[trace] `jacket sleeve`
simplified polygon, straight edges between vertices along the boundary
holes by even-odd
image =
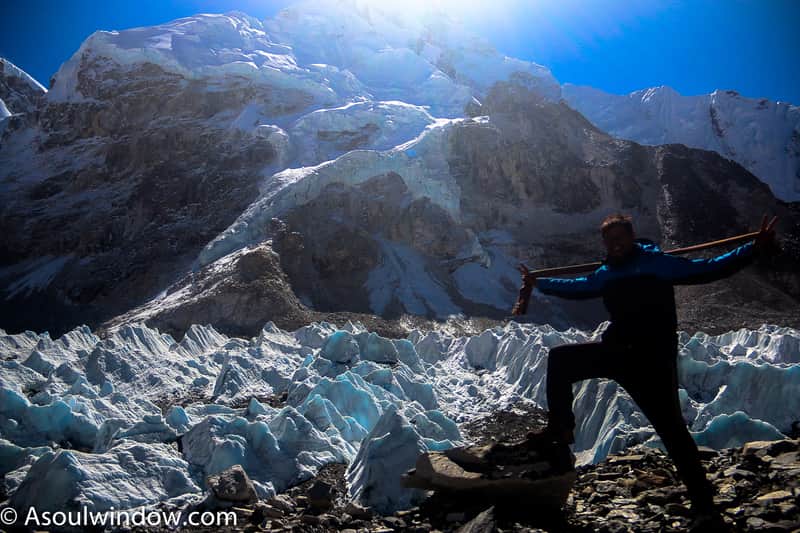
[[[660,256],[657,265],[657,273],[658,277],[674,284],[699,284],[711,282],[728,277],[751,263],[755,255],[753,242],[749,242],[727,253],[712,258],[691,260],[683,257],[669,255],[665,254]]]
[[[596,271],[586,276],[575,278],[538,278],[536,282],[536,286],[542,293],[569,299],[586,299],[598,297],[602,295],[603,284]]]

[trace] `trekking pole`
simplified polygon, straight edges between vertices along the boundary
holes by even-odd
[[[676,255],[703,250],[715,247],[734,244],[738,244],[752,240],[760,233],[758,231],[736,236],[667,251],[666,254]],[[549,277],[553,276],[574,274],[592,271],[600,267],[604,263],[600,262],[593,262],[560,267],[556,267],[530,271],[531,279],[541,277]],[[521,315],[526,314],[533,288],[533,283],[526,283],[524,280],[522,286],[520,287],[518,299],[512,310],[512,315]]]

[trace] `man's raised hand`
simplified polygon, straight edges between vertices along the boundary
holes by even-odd
[[[520,287],[518,299],[512,310],[512,315],[518,316],[526,313],[532,291],[536,284],[536,278],[524,263],[519,263],[517,270],[521,273],[522,281],[522,286]]]
[[[524,263],[519,263],[517,269],[521,274],[523,285],[530,286],[532,287],[536,285],[536,278],[527,267]]]
[[[775,245],[775,238],[776,232],[774,228],[778,218],[777,216],[773,217],[771,221],[768,222],[768,216],[764,214],[758,235],[755,238],[755,247],[760,252],[765,252],[774,249]]]

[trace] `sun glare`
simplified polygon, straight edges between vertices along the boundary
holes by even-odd
[[[373,6],[386,12],[399,13],[404,13],[408,15],[420,15],[440,13],[445,13],[457,19],[463,19],[478,16],[482,13],[487,13],[497,8],[497,4],[490,5],[484,0],[404,0],[400,1],[394,0],[360,0],[363,5]]]
[[[445,16],[454,21],[462,23],[473,30],[479,29],[481,34],[501,33],[512,27],[514,21],[521,11],[530,10],[532,6],[544,6],[542,0],[494,0],[490,2],[486,0],[355,0],[357,5],[374,8],[388,14],[415,19],[435,18]],[[555,5],[548,5],[550,9],[555,9]]]

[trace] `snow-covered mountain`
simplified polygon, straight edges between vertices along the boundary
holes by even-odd
[[[33,111],[5,118],[0,144],[0,280],[4,288],[0,317],[10,330],[32,327],[62,332],[77,324],[140,319],[178,334],[202,318],[234,334],[254,334],[265,318],[290,328],[308,321],[312,311],[345,311],[393,317],[406,313],[442,318],[460,313],[502,318],[516,297],[519,259],[543,266],[592,259],[601,253],[595,224],[608,211],[632,211],[641,234],[668,243],[691,243],[746,230],[765,212],[778,213],[790,229],[798,215],[744,169],[711,153],[674,146],[646,147],[612,138],[559,101],[562,90],[545,67],[505,57],[440,13],[412,19],[359,0],[301,3],[264,22],[240,13],[189,17],[158,26],[93,34],[53,78],[51,89]],[[712,293],[732,296],[727,314],[713,313],[722,325],[741,324],[744,303],[754,321],[783,322],[797,307],[796,249],[791,247],[767,276],[745,274]],[[602,318],[598,306],[573,306],[542,298],[533,318],[561,325],[594,325]],[[702,301],[702,288],[682,296],[688,303]],[[757,301],[741,299],[755,285],[763,296]]]
[[[286,332],[269,323],[252,339],[229,338],[210,327],[193,326],[180,341],[140,324],[130,324],[102,340],[84,326],[55,339],[30,332],[13,336],[0,331],[0,472],[10,504],[24,517],[32,506],[37,512],[126,509],[158,504],[181,508],[203,498],[204,479],[235,464],[243,465],[261,499],[314,476],[325,463],[348,462],[348,497],[383,513],[410,506],[424,496],[419,490],[402,488],[398,480],[422,451],[446,449],[463,441],[459,425],[523,401],[544,405],[547,349],[562,343],[591,340],[599,334],[512,323],[473,336],[453,336],[441,331],[412,331],[406,339],[386,339],[350,322],[341,330],[325,322]],[[699,443],[718,448],[736,446],[751,440],[774,440],[789,432],[800,408],[800,382],[797,377],[800,331],[766,325],[757,331],[742,330],[715,337],[681,334],[680,378],[683,413]],[[575,449],[581,461],[594,462],[637,442],[659,445],[652,428],[623,389],[612,382],[591,379],[578,388],[575,406],[579,424]]]
[[[562,88],[563,98],[598,127],[618,137],[649,145],[680,143],[691,147],[712,150],[739,163],[770,186],[776,197],[786,201],[800,201],[800,107],[788,103],[743,97],[734,91],[715,91],[711,94],[695,96],[682,96],[669,87],[664,86],[636,91],[626,95],[614,95],[589,87],[566,84]]]
[[[363,100],[382,101],[398,100],[411,104],[427,106],[436,117],[463,116],[465,106],[482,94],[496,81],[524,75],[548,98],[558,100],[561,88],[547,69],[539,65],[503,56],[484,41],[464,33],[457,23],[446,18],[417,19],[410,17],[398,20],[368,3],[357,1],[326,0],[319,2],[301,2],[263,23],[243,13],[236,12],[225,15],[199,15],[152,27],[94,33],[58,72],[49,99],[53,101],[81,102],[92,89],[82,84],[104,77],[104,70],[150,64],[189,80],[204,80],[224,83],[232,78],[284,90],[296,90],[311,98],[316,107],[330,107]],[[251,115],[242,119],[258,119],[257,109],[251,109]]]
[[[3,208],[0,218],[9,238],[2,243],[5,302],[36,301],[35,307],[51,309],[50,318],[10,303],[6,319],[21,325],[35,316],[45,319],[40,327],[59,328],[57,315],[90,322],[119,313],[158,294],[186,271],[201,246],[218,234],[266,190],[270,195],[291,183],[280,170],[323,163],[353,150],[386,150],[417,138],[441,116],[461,116],[494,80],[510,75],[556,99],[560,89],[546,68],[505,58],[479,40],[460,42],[454,49],[444,48],[456,26],[437,22],[437,27],[408,28],[395,21],[385,21],[358,4],[308,2],[264,24],[244,14],[200,15],[154,27],[93,34],[59,71],[32,125],[17,116],[0,142]],[[311,60],[316,50],[304,41],[304,27],[317,24],[320,51],[340,50],[340,55]],[[331,47],[325,33],[339,32],[338,47]],[[473,64],[485,64],[496,68],[472,71]],[[294,36],[297,44],[280,42]]]

